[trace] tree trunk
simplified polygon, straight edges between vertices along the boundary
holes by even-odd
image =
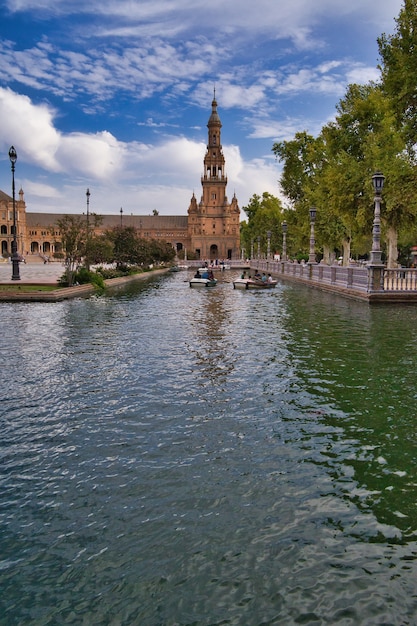
[[[331,252],[329,247],[325,245],[323,245],[323,260],[327,265],[331,265]]]
[[[388,247],[388,252],[387,267],[393,269],[398,267],[398,235],[397,231],[394,227],[390,226],[387,231],[387,235],[386,235]]]
[[[350,259],[351,255],[351,251],[350,238],[349,238],[342,240],[343,254],[343,261],[342,263],[344,267],[348,266],[349,264]]]

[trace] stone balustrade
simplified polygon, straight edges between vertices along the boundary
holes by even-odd
[[[347,267],[336,265],[316,264],[276,261],[262,259],[258,260],[253,259],[250,264],[251,269],[271,273],[274,277],[295,282],[301,282],[320,289],[337,292],[352,298],[363,299],[373,302],[417,302],[417,269],[400,268],[394,269],[388,269],[384,266],[376,266],[366,265],[360,266],[352,265]]]

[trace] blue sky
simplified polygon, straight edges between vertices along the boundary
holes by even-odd
[[[90,210],[101,214],[118,213],[122,206],[124,214],[147,215],[155,209],[162,215],[186,215],[193,191],[199,199],[209,117],[214,86],[222,125],[222,141],[226,162],[229,200],[235,192],[242,208],[254,194],[266,191],[279,196],[280,167],[271,150],[274,141],[292,138],[297,131],[306,130],[314,135],[337,113],[335,107],[350,82],[365,83],[379,78],[377,36],[393,32],[403,0],[228,0],[18,0],[0,0],[0,189],[11,194],[11,174],[8,150],[12,144],[17,150],[16,187],[24,189],[28,211],[75,213],[85,211],[87,186],[90,190]]]

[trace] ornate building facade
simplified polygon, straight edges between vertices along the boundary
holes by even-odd
[[[207,125],[208,131],[208,142],[203,164],[204,170],[201,177],[202,193],[199,204],[193,192],[187,216],[139,215],[103,215],[101,225],[94,230],[97,235],[115,226],[134,226],[142,238],[169,241],[177,251],[183,251],[203,260],[239,259],[240,253],[240,213],[236,195],[229,204],[226,193],[227,179],[225,171],[225,162],[221,141],[221,130],[222,126],[217,109],[215,95],[212,102],[212,111]],[[62,251],[59,231],[57,222],[65,213],[34,213],[27,211],[23,191],[21,188],[15,201],[16,215],[16,232],[19,254],[23,256],[32,255],[45,255],[50,257]],[[2,257],[10,256],[13,237],[13,198],[0,190],[0,250]]]
[[[225,171],[225,159],[223,153],[221,141],[221,131],[222,125],[217,110],[217,103],[214,95],[212,103],[212,111],[207,125],[208,129],[208,139],[206,153],[204,159],[204,171],[201,178],[202,188],[202,195],[199,204],[193,193],[188,212],[188,227],[192,248],[200,258],[213,260],[239,258],[240,248],[240,212],[236,195],[229,204],[226,193],[227,179]]]

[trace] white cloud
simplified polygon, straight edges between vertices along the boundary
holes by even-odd
[[[81,173],[86,177],[91,176],[98,180],[106,180],[110,175],[117,176],[122,169],[124,160],[125,147],[122,143],[117,141],[110,133],[104,131],[94,135],[79,133],[72,133],[68,135],[60,135],[60,144],[56,155],[61,167],[63,171]]]
[[[24,190],[25,194],[28,198],[35,199],[42,202],[46,199],[52,199],[54,202],[62,200],[62,193],[57,189],[48,184],[46,184],[39,182],[35,182],[29,179],[25,179],[21,184],[21,185]]]
[[[33,106],[29,98],[15,93],[9,89],[0,88],[0,123],[2,143],[5,147],[11,143],[15,145],[18,154],[30,159],[45,168],[56,172],[62,169],[56,159],[56,154],[60,141],[60,136],[53,125],[54,111],[46,105]]]
[[[123,145],[119,142],[109,133],[105,131],[95,134],[70,133],[66,135],[57,131],[54,125],[54,119],[56,112],[46,104],[34,105],[28,97],[17,94],[8,89],[0,88],[0,122],[1,136],[5,147],[13,142],[20,157],[45,170],[56,172],[76,173],[94,177],[98,179],[108,177],[111,172],[116,173],[123,167]]]
[[[357,64],[348,71],[346,75],[346,79],[347,83],[365,84],[372,81],[376,82],[380,80],[381,77],[380,72],[376,67],[367,67]]]

